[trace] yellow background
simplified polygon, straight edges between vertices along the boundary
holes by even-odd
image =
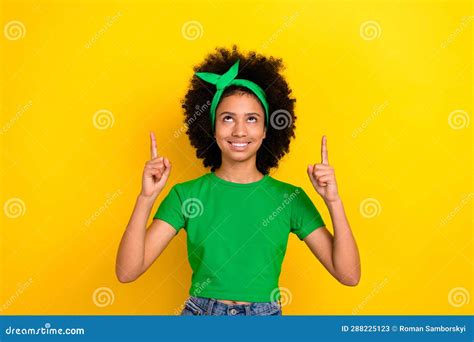
[[[362,263],[362,280],[356,288],[340,285],[292,233],[280,280],[287,299],[282,314],[472,314],[473,269],[472,168],[472,2],[464,1],[366,1],[298,1],[206,1],[199,2],[77,1],[1,1],[1,178],[2,184],[0,314],[176,314],[188,295],[191,272],[186,256],[186,234],[181,231],[151,268],[136,282],[121,285],[114,274],[116,251],[141,187],[141,175],[145,161],[149,159],[149,130],[156,131],[159,152],[173,162],[172,174],[152,213],[173,184],[198,177],[206,172],[182,130],[184,117],[180,105],[195,65],[217,46],[236,44],[244,51],[253,50],[283,58],[287,68],[284,72],[297,100],[297,137],[278,170],[271,170],[272,177],[303,187],[311,197],[332,232],[330,214],[306,175],[307,164],[320,162],[320,143],[323,133],[328,137],[329,162],[334,167],[346,212],[359,247]],[[94,114],[105,108],[111,121],[93,121]],[[14,19],[25,26],[16,32],[4,29]],[[375,29],[363,27],[374,20]]]

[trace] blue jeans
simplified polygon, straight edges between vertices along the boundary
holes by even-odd
[[[184,316],[201,315],[212,315],[217,316],[228,315],[243,316],[241,315],[250,316],[281,316],[282,314],[281,301],[265,302],[254,302],[250,304],[241,304],[229,305],[212,298],[207,298],[191,296],[186,300],[184,308],[180,315]]]

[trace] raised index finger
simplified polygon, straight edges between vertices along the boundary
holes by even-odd
[[[153,131],[150,132],[151,144],[150,150],[151,152],[151,158],[153,159],[158,157],[157,147],[155,135]]]
[[[321,163],[327,165],[329,165],[328,158],[327,143],[327,139],[325,135],[323,135],[321,145]]]

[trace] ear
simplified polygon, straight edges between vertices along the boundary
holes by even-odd
[[[267,130],[265,126],[264,128],[264,134],[263,139],[267,138],[266,137],[266,132]]]

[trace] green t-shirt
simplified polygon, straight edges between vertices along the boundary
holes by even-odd
[[[256,302],[266,302],[280,299],[278,282],[290,232],[296,234],[301,241],[314,230],[325,225],[320,214],[303,189],[277,180],[268,175],[255,182],[244,184],[227,181],[210,172],[201,177],[174,185],[161,203],[154,217],[167,222],[178,231],[183,227],[187,233],[187,243],[188,259],[193,272],[189,294],[193,296],[230,300]]]

